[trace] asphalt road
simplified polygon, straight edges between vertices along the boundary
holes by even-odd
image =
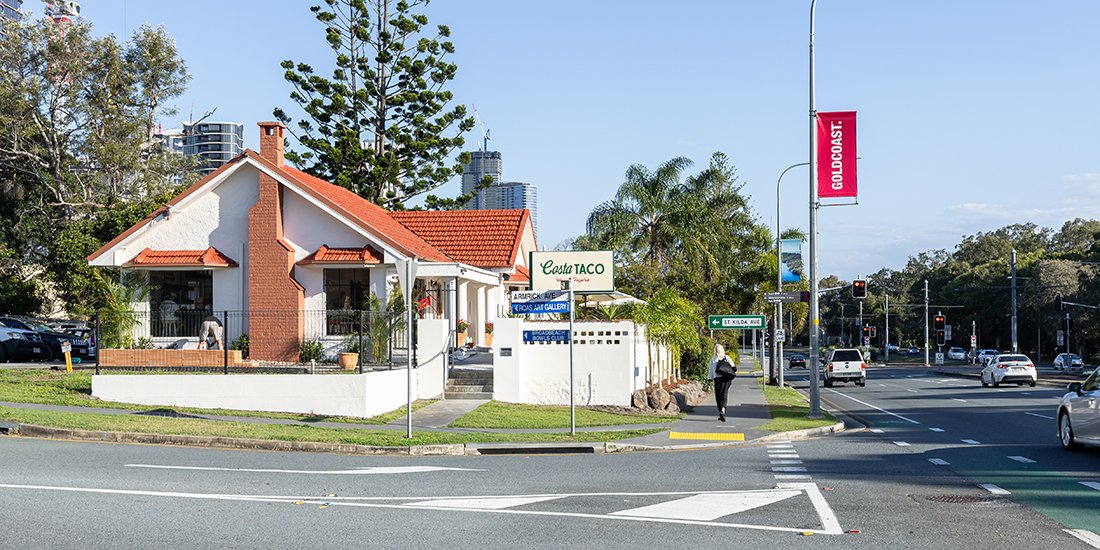
[[[804,441],[701,450],[610,455],[543,455],[447,457],[370,457],[239,451],[74,442],[0,437],[0,505],[5,517],[0,548],[239,548],[260,547],[338,548],[422,548],[434,545],[499,548],[776,547],[837,548],[1089,548],[1068,530],[1100,531],[1100,491],[1081,482],[1100,482],[1098,448],[1072,454],[1059,448],[1051,413],[1060,390],[1049,388],[982,388],[974,381],[930,375],[922,368],[871,369],[868,386],[822,389],[828,405],[860,417],[874,429]],[[805,374],[797,373],[787,378],[805,387]]]

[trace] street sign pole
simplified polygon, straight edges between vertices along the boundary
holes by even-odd
[[[413,438],[412,417],[412,396],[413,366],[412,362],[413,352],[413,320],[412,289],[415,283],[417,267],[415,257],[407,260],[397,260],[396,264],[401,288],[404,296],[406,309],[406,350],[407,356],[406,360],[407,372],[407,438]]]
[[[816,0],[811,0],[810,15],[809,76],[810,159],[809,168],[810,175],[809,226],[809,257],[810,301],[809,309],[810,359],[810,403],[809,418],[820,418],[820,389],[819,340],[820,330],[817,261],[817,227],[818,201],[817,178],[817,117],[815,95],[814,30],[815,22]]]
[[[570,434],[576,436],[575,405],[574,362],[574,330],[574,295],[572,279],[562,281],[562,285],[568,291],[569,309],[569,378],[570,388],[569,392],[570,398]]]

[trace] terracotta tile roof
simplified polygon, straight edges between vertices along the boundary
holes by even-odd
[[[515,265],[523,229],[529,216],[528,210],[457,210],[453,211],[414,211],[390,212],[391,216],[424,240],[457,261],[480,267],[509,267]]]
[[[238,263],[211,246],[203,250],[153,250],[149,248],[144,249],[130,261],[124,264],[122,267],[238,267]]]
[[[382,263],[383,255],[369,246],[358,248],[332,248],[322,245],[318,250],[296,263],[302,265],[317,263],[336,263],[361,265]]]
[[[287,178],[300,184],[306,192],[311,193],[314,197],[347,216],[350,220],[404,253],[413,254],[422,259],[445,262],[452,261],[447,255],[421,238],[390,216],[390,212],[379,206],[342,187],[330,183],[289,166],[277,166],[253,151],[246,150],[247,155]]]
[[[521,283],[530,284],[530,273],[528,269],[523,266],[517,265],[512,273],[510,273],[507,282],[508,284]]]

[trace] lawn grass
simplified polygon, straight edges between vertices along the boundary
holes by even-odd
[[[280,419],[304,422],[331,422],[382,425],[406,415],[406,406],[369,418],[365,418],[222,409],[207,409],[182,407],[153,406],[100,400],[91,396],[91,373],[32,369],[0,369],[0,401],[40,404],[118,409],[140,411],[174,411],[179,413]],[[436,401],[435,400],[417,400],[412,403],[415,411]],[[142,374],[151,376],[156,374]]]
[[[551,429],[556,428],[568,428],[570,424],[570,414],[569,407],[504,403],[491,400],[451,423],[449,427],[467,428]],[[683,414],[672,416],[661,416],[637,414],[618,414],[578,407],[575,411],[577,427],[613,426],[618,425],[671,423],[683,418]]]
[[[586,432],[571,436],[567,433],[481,433],[416,431],[412,439],[406,438],[403,430],[369,430],[292,425],[257,424],[180,418],[30,410],[0,407],[0,420],[60,428],[112,432],[129,432],[288,441],[313,442],[402,447],[413,445],[451,444],[494,442],[602,442],[643,436],[658,432],[661,428],[622,431]]]
[[[758,427],[761,430],[777,432],[782,432],[827,426],[835,424],[837,420],[825,410],[821,411],[822,419],[810,419],[805,417],[809,412],[809,403],[803,395],[789,387],[779,388],[775,386],[766,385],[763,376],[760,380],[773,420]]]

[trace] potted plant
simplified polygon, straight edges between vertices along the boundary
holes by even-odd
[[[457,347],[464,347],[466,342],[468,326],[468,322],[464,319],[460,319],[456,322],[457,342]]]
[[[486,347],[491,347],[493,343],[493,338],[494,324],[491,320],[485,323],[486,342],[485,343]]]
[[[359,342],[357,334],[351,334],[345,340],[345,351],[338,353],[337,360],[339,366],[346,370],[354,370],[357,368],[359,359]]]

